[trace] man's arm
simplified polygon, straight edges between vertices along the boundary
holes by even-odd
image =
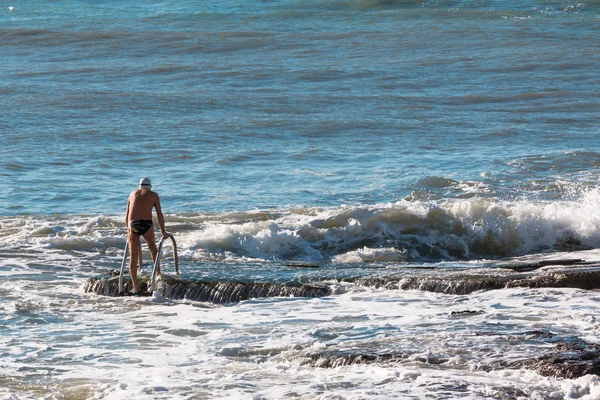
[[[164,218],[161,208],[159,196],[157,194],[156,200],[154,205],[156,210],[158,220],[161,233],[163,237],[166,237],[167,233],[165,229],[165,225]]]

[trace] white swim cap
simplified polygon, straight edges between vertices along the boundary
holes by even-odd
[[[147,189],[151,189],[152,186],[151,183],[150,179],[146,177],[145,177],[140,180],[139,185],[142,188]]]

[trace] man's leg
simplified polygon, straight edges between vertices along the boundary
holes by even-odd
[[[140,239],[138,235],[129,230],[128,232],[130,255],[130,274],[132,282],[132,288],[133,292],[138,292],[137,281],[137,268],[138,260],[140,256]]]
[[[154,230],[152,227],[149,231],[144,234],[144,239],[146,242],[151,253],[152,257],[153,263],[156,263],[157,256],[158,252],[157,247],[155,241],[155,235]],[[157,267],[157,275],[161,275],[160,267],[160,263]]]

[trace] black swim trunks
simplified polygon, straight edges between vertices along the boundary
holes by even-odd
[[[130,221],[129,226],[132,232],[140,236],[145,234],[152,226],[152,220],[132,220],[134,221]]]

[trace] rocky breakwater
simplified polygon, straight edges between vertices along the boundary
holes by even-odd
[[[255,282],[212,281],[194,280],[186,280],[164,275],[156,282],[156,288],[164,297],[175,300],[184,299],[222,304],[227,303],[233,303],[254,298],[279,297],[322,297],[331,294],[329,286],[322,284],[306,284],[293,282],[289,283]],[[124,279],[123,292],[119,292],[119,277],[96,277],[88,280],[84,286],[84,292],[108,296],[121,296],[128,295],[131,290],[131,282],[129,278]],[[150,276],[138,276],[139,291],[141,295],[149,296]]]
[[[413,271],[408,269],[397,274],[346,279],[345,281],[365,286],[383,287],[393,290],[417,290],[462,295],[483,290],[495,290],[511,288],[561,288],[600,289],[600,263],[589,263],[582,260],[548,260],[532,263],[498,264],[487,268],[459,269],[433,267],[429,269],[420,268]]]

